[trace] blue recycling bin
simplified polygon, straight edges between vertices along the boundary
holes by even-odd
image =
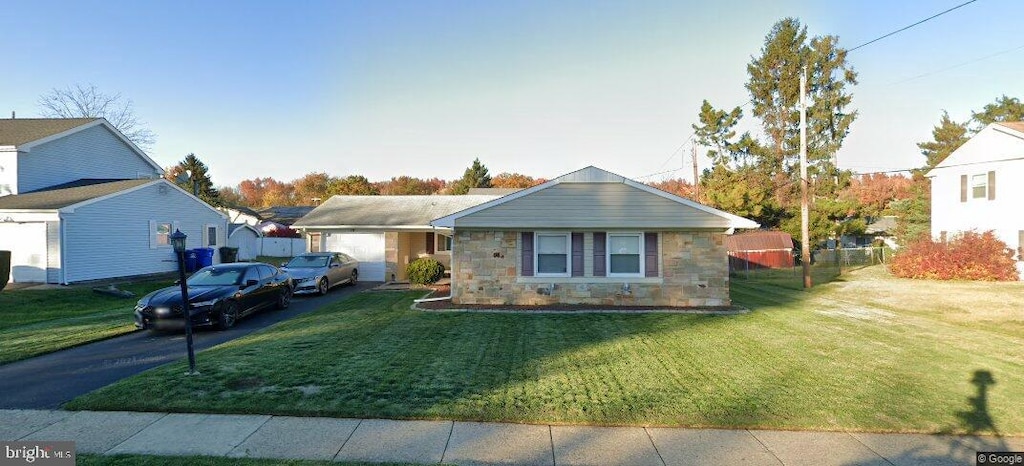
[[[213,260],[214,248],[199,248],[195,250],[197,254],[197,268],[201,268],[213,265]]]
[[[197,270],[198,256],[195,250],[185,250],[184,256],[185,258],[185,266],[186,272],[191,273]]]

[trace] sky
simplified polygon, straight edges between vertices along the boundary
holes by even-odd
[[[314,171],[339,176],[362,175],[374,181],[402,175],[456,179],[478,157],[493,174],[512,171],[547,179],[590,165],[643,181],[692,176],[689,142],[702,99],[720,108],[746,104],[746,65],[757,55],[773,23],[785,17],[798,17],[812,35],[837,35],[841,47],[851,48],[957,5],[967,0],[759,1],[433,1],[111,1],[6,0],[0,15],[0,54],[6,63],[0,75],[0,116],[39,117],[38,98],[52,89],[87,83],[131,99],[137,114],[158,137],[148,154],[163,166],[172,166],[192,152],[207,164],[216,186],[234,186],[244,179],[267,177],[288,181]],[[1024,6],[1021,0],[978,0],[974,3],[850,53],[849,60],[859,75],[852,106],[859,115],[838,155],[839,167],[864,172],[916,168],[925,162],[915,143],[928,140],[944,109],[958,121],[1004,94],[1024,98],[1024,37],[1018,32]],[[757,130],[757,123],[747,114],[745,128]]]

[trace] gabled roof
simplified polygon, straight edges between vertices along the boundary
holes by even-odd
[[[794,246],[792,236],[788,233],[781,231],[772,231],[758,230],[739,233],[725,237],[724,244],[730,252],[744,251],[792,250]]]
[[[63,185],[29,193],[0,197],[0,210],[56,210],[86,201],[120,192],[132,188],[144,185],[159,180],[145,179],[134,179],[102,182],[68,187]]]
[[[391,227],[396,228],[430,228],[431,220],[498,198],[494,195],[437,195],[369,196],[337,195],[332,197],[295,223],[294,227],[375,228]]]
[[[260,220],[273,222],[286,225],[290,225],[310,212],[316,207],[312,206],[273,206],[261,210],[257,213]]]
[[[690,209],[689,213],[696,211],[716,219],[716,227],[751,229],[759,227],[756,222],[690,200],[596,167],[590,166],[558,177],[546,182],[488,202],[474,206],[434,220],[430,224],[437,227],[454,228],[458,219],[517,200],[560,185],[624,185],[677,204]],[[565,212],[566,216],[572,215],[589,216],[597,215],[592,212]],[[622,225],[622,227],[635,227],[638,225]]]
[[[933,177],[940,173],[946,173],[943,169],[988,163],[1024,160],[1024,122],[1000,122],[989,124],[979,131],[928,172],[926,176]]]
[[[467,194],[472,195],[491,195],[502,196],[514,193],[526,188],[495,188],[470,188]]]
[[[17,146],[49,137],[98,120],[98,118],[16,118],[14,119],[0,119],[0,146]]]

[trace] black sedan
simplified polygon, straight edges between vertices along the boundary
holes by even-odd
[[[230,263],[206,267],[196,272],[186,280],[193,326],[215,325],[222,330],[232,327],[238,319],[267,307],[288,308],[292,297],[292,280],[289,275],[273,266],[262,263]],[[184,327],[180,284],[155,291],[141,298],[135,308],[135,326],[141,329],[179,329]]]

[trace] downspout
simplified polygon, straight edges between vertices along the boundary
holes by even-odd
[[[427,298],[415,299],[413,303],[420,303],[441,301],[448,300],[452,298],[451,290],[453,289],[454,284],[454,280],[455,274],[452,272],[450,280],[450,291],[448,296],[444,297]],[[436,227],[431,224],[432,232],[435,236],[435,243],[436,241]],[[451,260],[454,265],[454,250],[449,251],[452,257]],[[454,241],[454,228],[452,228],[453,236],[452,249],[454,249],[455,242]]]

